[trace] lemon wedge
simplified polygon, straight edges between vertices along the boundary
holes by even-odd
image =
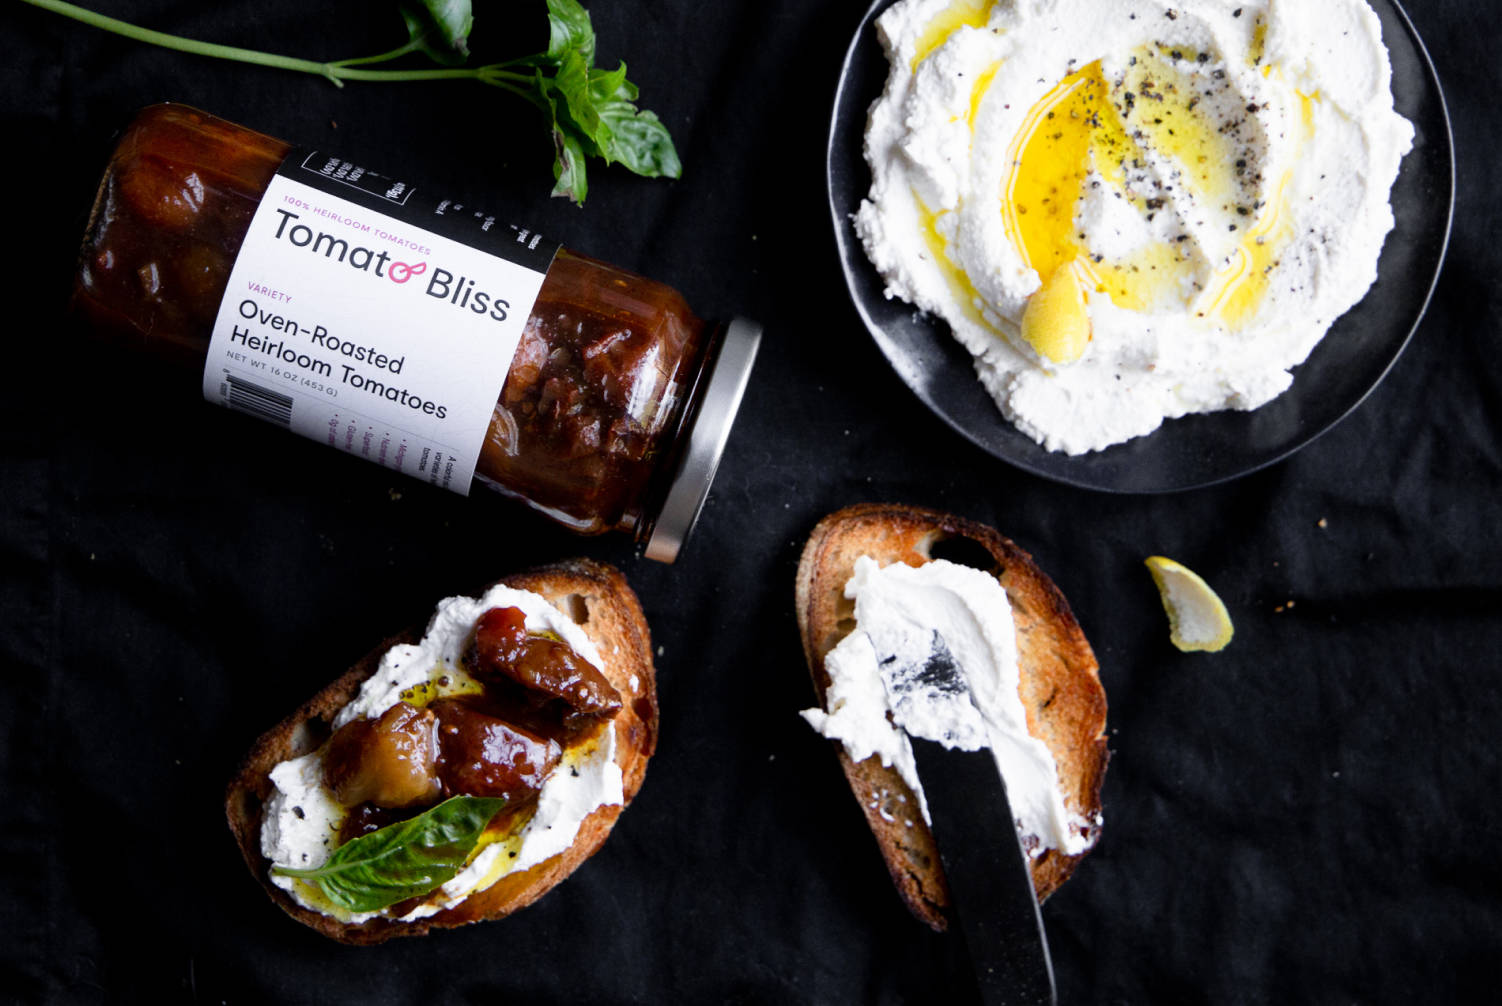
[[[1079,360],[1091,338],[1091,326],[1087,308],[1083,281],[1076,265],[1072,262],[1055,271],[1028,300],[1021,322],[1021,335],[1039,354],[1055,364],[1067,364]]]
[[[1180,563],[1162,556],[1151,556],[1145,562],[1157,586],[1170,623],[1171,641],[1181,651],[1215,652],[1224,648],[1233,638],[1233,625],[1224,603],[1211,587],[1198,575]]]

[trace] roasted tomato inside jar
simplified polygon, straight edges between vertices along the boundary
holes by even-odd
[[[669,469],[666,456],[683,421],[693,379],[704,350],[704,326],[674,289],[562,249],[555,259],[529,317],[481,451],[477,477],[504,494],[521,497],[573,529],[584,533],[637,529],[658,488],[653,479]]]
[[[463,665],[480,687],[480,692],[441,697],[423,705],[418,700],[397,702],[377,717],[348,722],[331,736],[323,755],[323,779],[338,803],[349,809],[340,833],[344,841],[413,815],[447,797],[462,795],[505,798],[509,814],[536,798],[567,750],[597,734],[622,707],[621,696],[600,671],[560,638],[528,631],[520,608],[491,608],[478,619]]]

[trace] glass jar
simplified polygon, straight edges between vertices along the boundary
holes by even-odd
[[[670,562],[699,512],[744,388],[759,340],[759,327],[744,320],[711,327],[695,316],[677,290],[562,248],[547,266],[480,446],[471,483],[501,493],[584,535],[623,530],[648,543],[648,556]],[[236,257],[264,195],[293,149],[289,144],[182,105],[162,104],[143,109],[125,131],[108,162],[86,230],[72,297],[73,312],[101,337],[178,365],[202,369]]]

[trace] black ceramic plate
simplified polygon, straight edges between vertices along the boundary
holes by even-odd
[[[1337,423],[1365,398],[1394,363],[1419,323],[1437,278],[1449,235],[1454,184],[1450,125],[1440,86],[1425,48],[1396,0],[1369,0],[1380,17],[1393,68],[1396,109],[1415,125],[1416,137],[1391,194],[1397,227],[1386,238],[1376,283],[1360,303],[1341,318],[1295,373],[1291,389],[1254,412],[1221,412],[1169,420],[1153,434],[1080,457],[1047,451],[1006,422],[975,376],[969,354],[951,335],[946,323],[917,312],[908,302],[884,299],[882,282],[857,238],[850,218],[869,189],[870,174],[861,151],[868,109],[884,87],[888,69],[872,21],[895,0],[877,0],[863,18],[848,50],[836,94],[827,158],[829,197],[842,264],[852,298],[869,331],[903,381],[942,419],[992,455],[1040,476],[1081,487],[1128,493],[1168,492],[1209,485],[1252,472],[1288,456]]]

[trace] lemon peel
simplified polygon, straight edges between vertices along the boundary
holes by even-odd
[[[1169,620],[1171,641],[1181,651],[1217,652],[1231,642],[1234,630],[1229,614],[1220,597],[1198,574],[1172,559],[1156,555],[1144,560],[1158,589]]]

